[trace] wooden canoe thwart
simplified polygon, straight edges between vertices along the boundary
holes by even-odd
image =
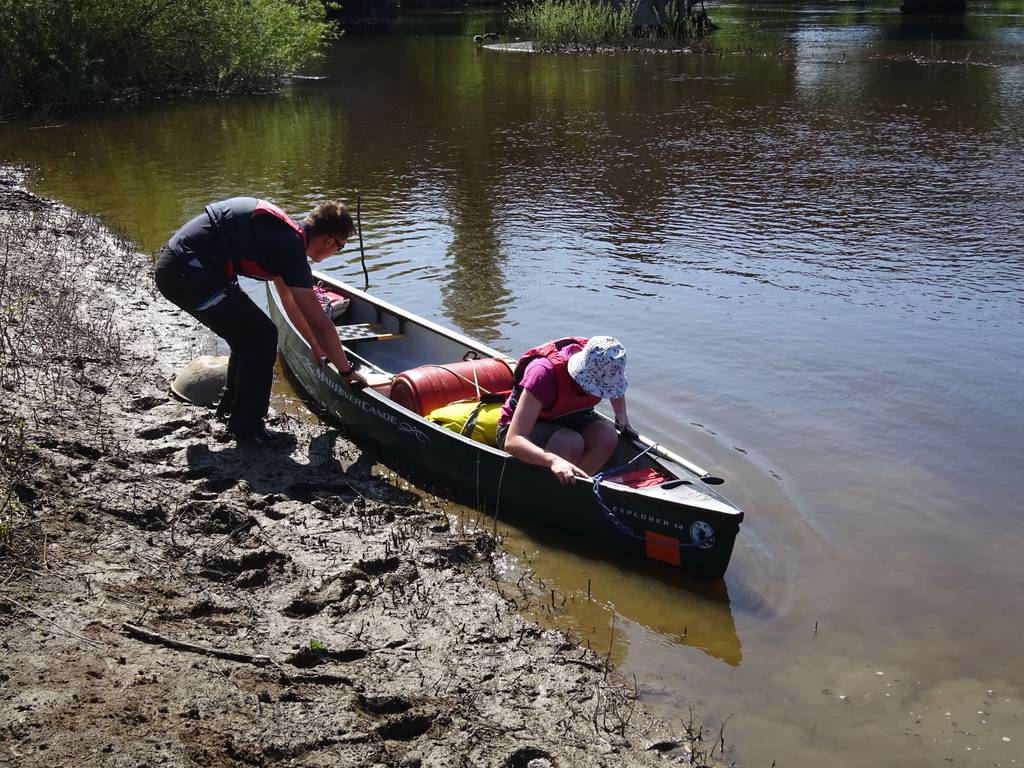
[[[272,282],[267,288],[270,313],[279,331],[279,347],[285,361],[307,394],[350,434],[411,475],[418,483],[440,490],[455,501],[495,514],[562,529],[586,542],[599,543],[615,555],[656,560],[697,578],[720,579],[726,571],[744,513],[710,487],[717,481],[694,464],[634,432],[623,434],[609,464],[595,481],[562,486],[549,470],[520,462],[502,450],[443,427],[425,417],[427,411],[449,403],[509,389],[514,361],[492,348],[379,299],[322,273],[315,274],[326,290],[350,299],[346,313],[334,320],[348,356],[370,385],[362,389],[348,388],[332,365],[316,366],[307,343],[287,318]]]

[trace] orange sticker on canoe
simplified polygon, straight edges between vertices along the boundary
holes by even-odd
[[[668,563],[676,566],[680,566],[680,548],[678,539],[654,532],[649,530],[645,530],[646,550],[647,557]]]

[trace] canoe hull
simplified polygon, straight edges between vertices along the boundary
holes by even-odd
[[[305,341],[295,330],[280,307],[275,292],[268,289],[270,313],[279,330],[279,350],[304,391],[335,422],[421,486],[438,490],[458,502],[503,518],[510,517],[560,529],[606,545],[617,555],[661,560],[696,578],[715,579],[724,576],[743,514],[736,509],[723,512],[721,503],[684,503],[678,491],[653,494],[602,482],[596,495],[593,483],[581,482],[563,487],[548,470],[517,461],[504,452],[481,444],[443,428],[406,409],[374,389],[352,390],[345,385],[332,366],[316,366]],[[707,492],[720,502],[724,501],[695,479],[681,490],[699,502]]]

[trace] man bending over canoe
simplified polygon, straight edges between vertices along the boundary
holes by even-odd
[[[513,389],[502,409],[497,434],[499,446],[521,461],[549,468],[563,485],[594,474],[608,461],[618,442],[617,432],[629,426],[626,408],[625,350],[616,339],[606,336],[597,336],[592,338],[568,337],[541,345],[525,352],[515,367]],[[592,410],[604,398],[609,398],[615,417],[614,426]]]
[[[238,276],[275,281],[289,317],[310,344],[316,361],[327,356],[348,383],[365,383],[349,362],[335,328],[316,297],[308,258],[317,263],[340,251],[355,229],[351,217],[341,202],[334,201],[321,204],[299,224],[270,202],[250,197],[239,197],[209,204],[204,212],[183,225],[161,249],[155,267],[155,281],[162,294],[225,340],[231,349],[225,394],[217,413],[221,417],[228,416],[228,430],[237,440],[270,443],[276,436],[265,428],[277,351],[277,331],[272,321],[238,286]]]

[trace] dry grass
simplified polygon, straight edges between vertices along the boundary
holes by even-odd
[[[114,442],[106,439],[104,401],[114,376],[125,375],[124,342],[116,323],[117,305],[100,303],[82,288],[81,272],[93,266],[94,253],[103,253],[109,261],[103,267],[104,280],[121,287],[138,268],[125,237],[112,239],[95,219],[68,212],[53,225],[52,213],[32,204],[22,213],[0,219],[0,450],[0,583],[5,583],[44,557],[45,530],[38,510],[49,501],[33,482],[43,458],[37,448],[73,432],[67,414],[95,426],[101,444],[79,446],[83,453],[118,450]],[[4,188],[3,196],[18,198],[24,193]]]

